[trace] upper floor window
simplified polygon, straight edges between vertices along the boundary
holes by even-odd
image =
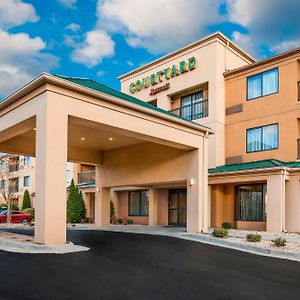
[[[30,157],[28,156],[24,156],[24,165],[26,166],[30,164]]]
[[[181,116],[189,120],[193,120],[201,118],[208,116],[208,100],[204,100],[203,97],[203,91],[201,91],[182,97],[181,100],[180,116]]]
[[[26,187],[30,186],[30,176],[24,176],[24,179],[23,186]]]
[[[247,78],[247,100],[251,100],[260,97],[276,93],[278,93],[279,87],[279,83],[278,68],[275,68],[252,76],[251,76]]]
[[[264,151],[268,150],[277,149],[279,144],[278,140],[279,134],[278,135],[279,129],[279,125],[277,124],[273,124],[271,125],[267,125],[265,126],[248,129],[247,130],[247,153],[251,152]]]

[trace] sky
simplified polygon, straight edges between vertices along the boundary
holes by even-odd
[[[121,89],[117,77],[159,57],[216,31],[220,31],[257,59],[262,59],[300,46],[300,23],[299,18],[300,0],[150,0],[12,0],[0,0],[0,100],[42,72],[68,76],[90,78],[117,89]]]

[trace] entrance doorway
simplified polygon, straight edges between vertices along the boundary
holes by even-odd
[[[169,190],[169,206],[168,221],[169,225],[176,226],[186,226],[187,220],[187,190],[185,189],[171,189],[173,190]]]

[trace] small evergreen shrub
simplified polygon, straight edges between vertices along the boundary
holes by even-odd
[[[11,211],[19,211],[19,208],[17,204],[13,203],[12,205],[11,203]]]
[[[127,219],[127,224],[129,225],[134,223],[135,222],[131,219]]]
[[[118,218],[117,220],[117,224],[122,224],[123,221],[122,218]]]
[[[276,247],[282,247],[286,246],[287,240],[283,238],[279,237],[273,240],[272,241]]]
[[[247,234],[246,238],[248,242],[260,242],[261,240],[261,235],[257,234],[249,233],[251,234]]]
[[[222,228],[227,229],[231,229],[232,228],[232,224],[229,222],[223,222],[222,224]]]
[[[67,221],[70,223],[79,223],[86,219],[86,210],[85,205],[83,199],[82,193],[74,183],[73,179],[72,181],[68,191],[67,210]]]
[[[31,208],[31,203],[30,198],[29,191],[26,189],[23,196],[22,209],[22,211],[28,208]]]
[[[34,220],[35,216],[35,209],[33,208],[27,208],[21,211],[25,214],[27,214],[31,215],[31,216]]]
[[[225,238],[228,237],[228,231],[227,229],[221,228],[219,229],[215,228],[212,234],[215,237],[221,238]]]

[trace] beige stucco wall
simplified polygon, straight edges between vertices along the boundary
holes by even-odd
[[[233,69],[248,64],[248,60],[230,46],[227,47],[225,42],[217,38],[215,38],[193,48],[175,54],[170,58],[158,62],[147,68],[121,79],[121,91],[130,95],[129,85],[137,80],[150,75],[158,71],[173,65],[179,65],[179,61],[186,60],[193,56],[197,58],[197,64],[195,69],[170,79],[167,81],[171,88],[154,96],[149,95],[151,87],[135,92],[133,96],[147,102],[157,99],[157,106],[167,110],[175,108],[176,104],[179,104],[178,97],[174,96],[175,100],[173,104],[171,102],[173,95],[186,95],[196,90],[201,90],[203,87],[196,87],[203,84],[207,86],[207,96],[209,100],[209,116],[195,121],[211,127],[215,133],[209,140],[209,155],[208,166],[213,167],[219,165],[223,165],[225,161],[225,83],[223,73],[227,70]],[[165,84],[166,80],[161,83],[154,86],[155,87]]]
[[[245,71],[231,77],[226,80],[226,107],[230,107],[239,104],[243,104],[243,112],[233,114],[226,116],[226,157],[242,156],[243,161],[251,161],[274,158],[286,161],[297,160],[297,140],[300,136],[299,126],[300,108],[298,100],[297,82],[300,78],[299,71],[299,63],[297,60],[300,56],[295,55],[280,61],[272,61],[266,65]],[[252,153],[246,153],[246,129],[265,125],[279,123],[279,148],[275,150]],[[246,87],[247,77],[275,67],[279,67],[279,93],[258,98],[250,101],[246,101]]]

